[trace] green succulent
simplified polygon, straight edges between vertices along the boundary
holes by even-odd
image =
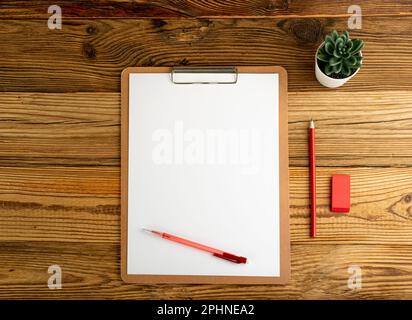
[[[364,45],[363,41],[359,39],[350,39],[348,31],[344,31],[340,36],[336,30],[333,30],[330,34],[326,36],[324,46],[318,50],[317,59],[323,62],[323,63],[319,65],[323,67],[323,71],[326,75],[331,76],[341,74],[347,77],[354,73],[357,69],[361,67],[362,59],[360,52]]]

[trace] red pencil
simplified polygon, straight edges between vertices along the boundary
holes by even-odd
[[[311,201],[311,236],[316,238],[316,164],[315,141],[315,125],[313,120],[311,119],[309,129],[309,149],[310,167]]]
[[[143,230],[159,236],[162,238],[172,241],[194,248],[211,253],[213,256],[230,261],[236,263],[247,263],[247,258],[239,256],[211,247],[189,240],[167,233],[143,228]]]

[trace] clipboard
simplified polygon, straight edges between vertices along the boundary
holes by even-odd
[[[121,277],[125,282],[145,284],[164,283],[259,284],[286,284],[290,277],[289,201],[288,197],[288,131],[287,100],[287,73],[282,67],[274,66],[243,66],[241,67],[193,68],[153,67],[131,67],[124,70],[121,77]],[[141,140],[148,122],[157,120],[162,122],[167,115],[174,117],[170,111],[177,98],[171,96],[170,90],[178,90],[178,95],[192,90],[199,95],[198,99],[206,99],[209,88],[219,88],[217,92],[223,96],[228,88],[235,88],[243,83],[247,77],[260,76],[274,75],[278,87],[268,88],[276,92],[276,104],[277,131],[273,133],[278,142],[274,152],[277,156],[275,172],[277,173],[274,191],[278,197],[273,212],[273,226],[277,233],[277,249],[278,258],[276,274],[249,274],[238,269],[231,274],[227,273],[220,274],[221,270],[235,270],[228,262],[216,262],[213,257],[206,257],[205,253],[181,246],[163,239],[157,239],[135,238],[139,231],[138,227],[148,227],[146,223],[152,223],[150,219],[163,214],[168,222],[163,225],[158,221],[153,226],[174,234],[207,244],[214,240],[215,247],[227,248],[229,241],[218,243],[218,238],[224,233],[223,229],[212,238],[196,238],[188,229],[178,230],[172,228],[169,222],[183,219],[169,217],[167,210],[158,211],[167,208],[172,209],[174,204],[180,207],[183,201],[175,202],[168,197],[168,193],[159,193],[164,196],[157,198],[156,209],[147,202],[148,195],[140,195],[135,185],[146,183],[140,190],[145,193],[160,187],[151,183],[150,177],[146,176],[148,171],[154,173],[156,181],[163,181],[158,176],[168,176],[157,172],[167,169],[161,167],[148,170],[136,169],[144,161],[136,160],[143,155],[135,149],[148,143],[149,135],[145,136],[145,140]],[[202,212],[198,219],[191,221],[196,225],[202,218],[206,220],[211,211],[205,211],[201,205],[190,213]],[[147,94],[154,88],[147,87],[150,85],[156,89],[157,81],[165,83],[167,77],[168,85],[154,95]],[[174,177],[178,177],[184,171],[185,166],[178,166],[172,163]],[[180,106],[181,115],[192,112],[196,105]],[[259,223],[259,203],[250,222]],[[259,239],[259,230],[254,230],[247,236],[250,240]],[[154,96],[159,102],[145,109],[140,107],[145,103],[149,103]],[[148,246],[151,251],[140,258],[132,253],[145,251]],[[229,245],[236,251],[236,241],[241,241],[239,236],[237,239],[227,238],[235,242]],[[219,109],[213,110],[215,116],[213,121],[218,121]],[[259,247],[254,251],[249,249],[250,254],[258,256]],[[146,242],[145,248],[135,251],[134,247],[143,246],[142,242]],[[195,174],[197,169],[189,164],[191,174]],[[141,121],[139,126],[135,127],[130,121]],[[139,224],[138,217],[143,218],[145,224]],[[213,268],[207,270],[207,263],[213,264]],[[141,81],[133,82],[132,77],[137,79],[141,76]],[[186,192],[191,192],[192,186],[187,186]],[[208,117],[209,113],[203,110],[203,115]],[[200,270],[199,274],[193,271],[196,267]],[[141,211],[140,216],[136,217],[136,211]],[[143,117],[149,117],[148,121],[142,121]],[[196,181],[201,180],[202,175],[198,175]],[[146,265],[138,266],[143,260]],[[202,222],[205,226],[214,224]],[[273,251],[264,253],[271,256]],[[129,107],[135,100],[139,102]],[[271,106],[266,106],[266,110],[270,110]],[[257,110],[251,114],[260,114]],[[215,226],[222,227],[216,221]],[[138,116],[133,112],[138,109]],[[247,201],[247,193],[243,200]],[[134,194],[129,194],[132,188]],[[132,138],[132,145],[128,146]],[[226,213],[222,211],[220,217]],[[226,100],[227,105],[232,103]],[[242,206],[236,206],[241,210]]]

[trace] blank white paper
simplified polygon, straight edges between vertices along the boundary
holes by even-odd
[[[278,111],[279,105],[278,74],[249,74],[239,73],[237,84],[204,84],[178,85],[171,82],[169,73],[133,73],[129,79],[129,150],[128,203],[128,236],[127,273],[135,275],[208,275],[233,276],[280,276],[279,149],[279,134]],[[142,227],[166,232],[238,255],[247,257],[248,264],[237,264],[214,257],[210,254],[169,241],[142,231]]]

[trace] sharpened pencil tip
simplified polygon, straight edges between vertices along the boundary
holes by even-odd
[[[312,128],[315,128],[315,124],[313,120],[311,118],[310,122],[310,126],[308,127]]]
[[[146,228],[142,228],[142,232],[143,231],[147,232],[152,233],[152,230]]]

